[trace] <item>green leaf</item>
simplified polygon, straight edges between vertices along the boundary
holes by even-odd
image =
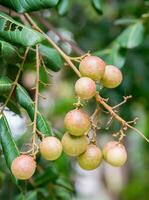
[[[34,30],[27,26],[23,25],[20,23],[12,19],[12,18],[5,14],[1,12],[0,13],[0,36],[6,40],[12,42],[12,43],[16,43],[25,46],[32,46],[36,44],[41,42],[44,38],[40,33]]]
[[[5,59],[6,62],[9,63],[15,62],[15,63],[20,60],[19,54],[18,53],[18,49],[9,43],[5,41],[1,40],[0,41],[0,58]]]
[[[0,139],[4,155],[7,165],[9,168],[9,169],[11,168],[11,164],[14,159],[18,156],[19,156],[19,151],[14,140],[12,136],[11,131],[8,124],[6,117],[4,115],[0,115]]]
[[[59,0],[0,0],[0,4],[7,6],[21,13],[26,12],[37,10],[39,10],[45,8],[50,8],[56,6],[56,4],[57,4]]]
[[[0,95],[3,94],[1,95],[5,94],[5,93],[10,91],[12,87],[13,83],[8,77],[3,76],[1,77],[0,78]]]
[[[130,26],[123,31],[117,39],[117,42],[119,42],[120,46],[126,48],[132,48],[136,47],[140,45],[143,39],[144,29],[143,23],[139,22],[135,24]]]
[[[7,107],[13,112],[16,114],[20,115],[20,110],[18,106],[14,100],[12,99],[11,98],[7,104]],[[5,102],[8,96],[6,95],[2,95],[4,96],[0,96],[0,102]]]
[[[30,191],[25,194],[22,194],[22,193],[18,195],[15,199],[16,200],[37,200],[38,199],[37,196],[37,191]]]
[[[68,10],[70,5],[70,1],[68,0],[61,0],[58,5],[58,14],[62,16],[66,14]]]
[[[46,184],[50,182],[54,182],[54,184],[59,175],[57,170],[54,168],[56,167],[48,166],[49,167],[45,169],[44,172],[43,172],[40,174],[34,176],[34,183],[37,188],[38,185],[38,187]]]
[[[99,14],[103,14],[102,7],[102,0],[91,0],[92,5]]]
[[[119,46],[115,46],[115,47],[111,49],[111,53],[109,55],[106,59],[106,62],[107,64],[111,64],[118,67],[118,68],[122,68],[120,67],[124,66],[126,58],[126,50],[124,49],[120,49],[120,48]]]
[[[34,104],[33,100],[32,100],[27,92],[22,86],[18,84],[16,88],[16,98],[18,102],[21,106],[22,107],[26,110],[32,122],[34,119],[34,113],[35,109],[34,108]],[[52,130],[48,123],[42,114],[38,111],[37,116],[37,129],[41,132],[46,135],[52,135]]]
[[[40,45],[39,48],[41,55],[42,55],[45,62],[46,66],[47,67],[52,70],[56,72],[60,70],[62,68],[63,64],[62,60],[58,52],[56,52],[58,51],[54,49],[44,45]]]

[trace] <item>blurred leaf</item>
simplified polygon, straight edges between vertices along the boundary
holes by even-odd
[[[59,186],[55,186],[56,194],[57,194],[56,197],[58,197],[54,200],[60,199],[58,200],[68,200],[73,199],[73,195],[72,191],[70,191],[63,187]]]
[[[45,8],[49,8],[53,7],[57,4],[59,0],[36,0],[36,3],[35,0],[17,0],[13,1],[9,0],[0,0],[0,2],[1,4],[9,7],[21,13],[30,11],[39,10]]]
[[[115,20],[114,24],[117,25],[128,25],[133,24],[139,21],[138,20],[138,19],[122,18],[120,19]]]
[[[126,57],[126,49],[124,49],[120,48],[120,45],[116,43],[110,48],[112,49],[106,49],[102,51],[94,52],[94,55],[98,56],[105,60],[106,64],[111,64],[117,66],[119,68],[123,67],[125,63]]]
[[[37,200],[38,199],[37,196],[37,191],[31,191],[27,192],[24,196],[24,194],[20,194],[14,199],[17,200]]]
[[[0,94],[4,95],[3,94],[10,91],[12,87],[13,83],[8,77],[4,76],[3,76],[1,77],[0,78]]]
[[[102,7],[102,0],[91,0],[91,2],[96,11],[100,14],[103,14]]]
[[[61,58],[59,54],[55,49],[48,47],[44,45],[40,45],[39,48],[41,55],[42,55],[45,62],[46,66],[47,67],[52,70],[56,72],[60,70],[63,66],[63,63]]]
[[[45,38],[40,33],[16,21],[7,15],[1,12],[0,13],[0,36],[4,38],[4,39],[14,43],[17,43],[24,46],[32,46],[42,41]]]
[[[19,151],[14,140],[12,136],[11,131],[8,124],[6,117],[4,115],[0,115],[0,139],[4,155],[5,159],[9,169],[11,168],[11,164],[14,159],[18,156],[19,156]]]
[[[106,63],[109,64],[111,64],[117,66],[119,68],[123,67],[125,63],[126,57],[126,51],[125,49],[121,49],[119,45],[115,45],[111,50],[111,52],[106,59]]]
[[[123,31],[119,36],[117,39],[117,42],[119,42],[120,46],[126,48],[132,48],[136,47],[141,44],[142,40],[143,40],[144,28],[143,24],[140,22],[139,22],[135,24],[130,26]]]
[[[35,176],[34,179],[34,183],[36,187],[38,186],[42,187],[41,186],[46,184],[50,182],[53,182],[54,183],[58,177],[59,176],[57,171],[54,167],[50,166],[48,168],[44,169],[44,172]]]
[[[73,189],[72,183],[71,185],[69,181],[66,177],[62,176],[60,177],[58,179],[57,178],[55,183],[60,186],[66,189],[67,190],[72,191],[70,192],[74,192],[74,187]]]
[[[15,62],[15,63],[20,60],[20,59],[19,55],[17,51],[18,51],[16,47],[15,47],[9,43],[5,41],[1,40],[0,41],[0,58],[6,59],[6,62],[9,63]]]
[[[32,100],[27,92],[22,86],[18,84],[16,88],[16,98],[18,102],[21,106],[22,107],[26,110],[32,122],[34,119],[34,104],[33,100]],[[46,135],[50,135],[52,134],[52,130],[48,123],[42,114],[38,111],[37,116],[37,129],[41,132]]]
[[[58,11],[59,15],[63,15],[62,16],[66,14],[69,8],[70,2],[69,0],[60,0],[59,4],[58,5]]]

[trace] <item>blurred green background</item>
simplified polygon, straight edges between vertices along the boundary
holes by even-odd
[[[108,64],[113,64],[120,68],[124,76],[123,84],[115,89],[103,89],[99,91],[104,98],[109,98],[109,104],[114,105],[123,100],[123,96],[130,95],[134,97],[119,109],[120,116],[129,121],[137,117],[139,118],[136,127],[149,137],[149,60],[149,1],[133,0],[123,0],[103,0],[101,8],[102,14],[97,12],[88,1],[72,0],[69,3],[69,8],[66,16],[59,16],[54,9],[39,12],[55,28],[50,30],[45,29],[48,33],[67,54],[75,56],[88,51],[105,59]],[[71,159],[64,155],[57,161],[53,163],[47,162],[38,157],[39,167],[32,181],[19,184],[23,187],[21,195],[19,188],[15,187],[2,155],[0,159],[0,199],[15,200],[23,199],[22,194],[25,194],[25,200],[47,199],[50,200],[60,199],[69,200],[73,199],[78,200],[145,200],[149,199],[149,144],[134,132],[129,130],[125,141],[128,152],[128,160],[125,166],[119,169],[116,169],[104,163],[96,170],[92,172],[85,172],[79,168],[74,159]],[[48,99],[40,101],[40,108],[52,124],[58,137],[64,132],[63,119],[66,113],[73,108],[73,103],[76,101],[74,91],[74,84],[77,79],[77,77],[71,69],[67,66],[57,73],[52,73],[50,78],[43,76],[43,80],[47,79],[50,83],[50,87],[46,90],[41,88],[42,92]],[[9,112],[6,112],[8,120],[13,130],[14,137],[16,138],[18,144],[22,149],[22,144],[30,139],[30,130],[25,124],[29,120],[24,112],[21,119]],[[112,133],[118,129],[118,124],[115,121],[107,131],[104,123],[98,135],[98,142],[101,147],[112,138]],[[32,91],[29,89],[35,84],[29,80],[34,80],[35,75],[34,68],[30,71],[30,66],[26,65],[21,82],[28,90],[32,96]],[[87,111],[91,114],[95,108],[94,101],[85,103]],[[101,123],[108,121],[108,117],[101,112]],[[63,36],[64,40],[60,40],[55,34],[55,30]],[[71,41],[75,44],[73,47],[68,43],[65,40]],[[11,120],[15,119],[15,126]]]

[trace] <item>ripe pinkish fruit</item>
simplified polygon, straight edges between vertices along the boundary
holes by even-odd
[[[60,141],[55,137],[51,136],[44,138],[40,144],[39,146],[41,155],[43,155],[41,156],[47,160],[54,160],[58,159],[61,155],[62,151],[62,145]]]
[[[105,69],[105,72],[101,81],[104,87],[109,88],[114,88],[120,85],[122,81],[123,77],[121,71],[116,67],[112,65],[107,65]]]
[[[71,156],[77,156],[84,152],[85,152],[85,151],[87,148],[87,140],[86,136],[81,136],[79,137],[73,136],[67,133],[65,133],[63,137],[61,142],[62,142],[64,152],[68,155]]]
[[[75,91],[78,96],[82,99],[86,99],[85,100],[91,99],[94,95],[95,97],[96,91],[96,86],[95,82],[91,79],[87,77],[83,77],[79,79],[78,79],[75,85]]]
[[[66,114],[64,121],[64,124],[66,128],[71,135],[78,136],[84,135],[89,129],[91,124],[89,116],[87,115],[88,114],[79,109],[75,109],[70,111]]]
[[[30,178],[31,178],[34,173],[36,168],[36,163],[32,156],[26,155],[21,155],[19,156],[13,160],[11,167],[12,174],[13,174],[17,179],[26,180]]]
[[[105,160],[110,164],[114,166],[118,166],[117,167],[121,166],[126,162],[127,158],[127,153],[125,148],[124,145],[116,141],[110,141],[112,142],[108,142],[105,146],[103,150],[103,155]]]
[[[79,159],[77,159],[80,166],[82,168],[86,170],[92,170],[97,168],[100,164],[102,160],[102,152],[96,145],[90,144],[89,146],[88,144],[87,150],[82,154],[77,158]]]
[[[104,74],[105,70],[105,62],[100,58],[96,56],[88,56],[86,57],[80,62],[79,69],[82,76],[88,77],[96,81],[96,80],[100,80]]]

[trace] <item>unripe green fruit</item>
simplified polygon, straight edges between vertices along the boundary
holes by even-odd
[[[33,158],[33,157],[26,155],[20,155],[20,156],[14,159],[12,163],[11,168],[12,173],[17,179],[26,180],[30,178],[34,173],[36,168],[36,163]]]
[[[49,136],[51,137],[48,137],[44,138],[40,144],[40,146],[39,146],[42,157],[46,159],[47,160],[54,160],[58,159],[61,155],[62,151],[62,145],[60,141],[55,137]]]
[[[77,156],[84,152],[85,152],[85,151],[87,148],[87,142],[88,144],[86,136],[81,136],[79,137],[73,136],[67,133],[65,133],[63,137],[61,142],[62,142],[64,152],[70,156]]]
[[[86,170],[92,170],[97,168],[100,164],[102,160],[102,154],[101,150],[95,145],[91,144],[89,146],[88,144],[87,150],[82,154],[77,158],[79,159],[77,159],[80,166],[82,168]]]
[[[100,80],[104,74],[105,68],[105,62],[103,60],[96,56],[88,56],[86,57],[80,62],[79,69],[82,76],[85,76],[90,78],[96,81],[96,80]]]
[[[78,96],[82,99],[83,99],[87,100],[93,97],[94,95],[95,97],[96,91],[96,86],[95,82],[91,79],[87,77],[83,77],[79,79],[78,79],[75,85],[75,91]]]
[[[66,114],[64,121],[65,126],[68,131],[71,135],[78,136],[84,135],[86,131],[87,132],[89,130],[90,126],[91,122],[90,124],[90,119],[88,115],[86,113],[79,109],[75,109],[73,110],[72,110]]]
[[[127,153],[125,148],[123,144],[120,143],[115,141],[110,141],[112,142],[108,142],[105,146],[103,150],[103,155],[105,160],[110,164],[117,167],[121,166],[126,162],[127,158]]]
[[[103,86],[107,88],[114,88],[120,85],[122,81],[123,77],[121,71],[116,67],[112,65],[107,65],[105,69],[105,72],[103,77],[101,81],[102,81]]]

